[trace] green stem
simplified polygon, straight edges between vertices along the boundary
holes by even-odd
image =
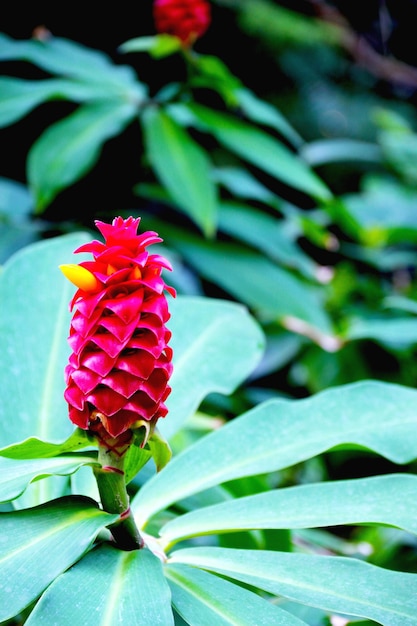
[[[133,550],[142,548],[144,543],[137,527],[130,509],[129,496],[127,492],[124,469],[124,455],[120,456],[114,450],[110,450],[104,446],[98,445],[98,460],[101,466],[93,468],[97,483],[103,510],[109,513],[120,515],[119,521],[109,525],[109,529],[118,547],[124,550]]]

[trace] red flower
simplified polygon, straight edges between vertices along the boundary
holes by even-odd
[[[210,24],[211,18],[211,8],[207,0],[154,0],[153,8],[153,12],[156,29],[159,33],[164,33],[176,36],[186,45],[191,45],[194,41],[205,33]]]
[[[69,406],[69,416],[72,422],[83,429],[100,431],[104,427],[107,436],[118,437],[137,425],[145,425],[149,435],[159,417],[165,417],[167,410],[164,403],[170,391],[168,383],[172,370],[172,351],[168,344],[171,334],[165,325],[170,316],[164,290],[175,296],[175,291],[166,285],[161,276],[162,269],[172,269],[168,261],[160,256],[147,253],[147,246],[162,241],[154,231],[136,235],[140,219],[116,217],[110,225],[96,220],[96,225],[104,237],[105,243],[95,240],[80,247],[74,252],[91,252],[95,260],[73,265],[61,266],[62,271],[78,288],[69,307],[74,311],[68,340],[72,351],[65,373],[67,387],[64,394]]]

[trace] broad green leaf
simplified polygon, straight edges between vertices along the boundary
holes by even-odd
[[[366,243],[382,245],[389,243],[403,243],[405,238],[411,242],[417,242],[417,223],[415,215],[415,209],[417,198],[415,188],[406,186],[380,176],[376,176],[365,179],[363,192],[343,195],[344,210],[353,218],[352,222],[345,220],[344,225],[355,238]],[[394,211],[391,207],[395,207]]]
[[[168,440],[196,410],[201,402],[208,393],[215,392],[229,394],[249,375],[261,358],[264,342],[263,334],[256,322],[241,305],[221,300],[198,297],[178,297],[170,303],[171,318],[168,325],[172,333],[171,345],[174,352],[174,369],[171,381],[172,391],[166,402],[169,410],[167,417],[158,422],[158,428]]]
[[[192,626],[237,626],[262,626],[307,626],[304,622],[259,596],[228,581],[196,568],[178,564],[168,564],[165,568],[165,572],[172,591],[173,605],[177,612]]]
[[[117,65],[103,52],[91,49],[80,44],[63,38],[55,37],[50,37],[43,41],[34,39],[26,40],[15,40],[1,33],[0,38],[0,60],[4,61],[19,60],[25,60],[34,64],[50,73],[79,80],[98,88],[98,95],[102,95],[102,87],[107,86],[107,96],[119,96],[125,99],[129,97],[139,102],[146,96],[146,89],[137,79],[134,71],[131,67]]]
[[[246,116],[253,121],[261,125],[267,125],[276,130],[292,144],[296,147],[300,147],[304,142],[303,140],[278,109],[269,103],[258,98],[253,92],[246,88],[238,89],[237,95],[240,107]]]
[[[39,242],[16,253],[5,265],[0,278],[0,336],[3,357],[0,363],[0,443],[3,447],[30,437],[36,437],[44,441],[60,443],[74,431],[73,426],[67,417],[68,409],[63,397],[65,384],[63,374],[70,352],[67,340],[70,322],[69,303],[75,289],[62,275],[58,268],[59,263],[72,262],[74,249],[86,241],[86,235],[80,233]]]
[[[264,321],[280,322],[287,328],[293,319],[300,320],[305,324],[299,324],[301,334],[307,334],[315,341],[327,349],[327,344],[332,346],[336,343],[332,335],[331,322],[324,308],[322,301],[324,296],[320,286],[314,285],[302,280],[259,253],[233,243],[200,241],[188,235],[170,238],[172,233],[167,233],[166,240],[180,252],[188,263],[195,267],[201,276],[223,289],[248,306]]]
[[[325,139],[315,141],[304,145],[300,151],[306,162],[313,166],[320,166],[328,163],[343,162],[364,163],[379,164],[381,161],[381,150],[377,145],[361,141],[349,139]]]
[[[384,307],[388,309],[398,309],[403,311],[407,311],[408,313],[412,313],[417,315],[417,300],[398,295],[387,296],[383,301]]]
[[[141,116],[146,146],[146,153],[151,165],[160,181],[165,186],[180,209],[186,212],[195,223],[200,226],[205,234],[211,235],[215,232],[217,219],[217,209],[216,188],[211,176],[209,159],[204,151],[189,135],[182,127],[163,111],[156,108],[148,107]]]
[[[399,174],[410,186],[415,187],[417,180],[417,170],[415,163],[417,152],[417,137],[415,133],[405,132],[402,128],[401,130],[386,130],[379,133],[379,140],[384,158],[391,168]]]
[[[161,561],[148,550],[122,551],[107,545],[101,545],[87,555],[61,576],[49,587],[40,600],[26,623],[29,626],[58,624],[62,626],[81,625],[87,623],[97,626],[116,626],[120,625],[139,626],[173,626],[174,622],[172,613],[169,587],[163,574]]]
[[[54,475],[69,475],[85,464],[93,464],[97,462],[95,456],[83,456],[64,456],[55,458],[18,460],[4,458],[0,458],[0,502],[4,502],[12,500],[20,496],[25,490],[29,484],[42,478]]]
[[[42,103],[52,99],[60,99],[65,98],[74,101],[79,102],[89,99],[103,97],[108,97],[108,90],[107,86],[103,86],[101,90],[95,85],[55,79],[42,80],[32,81],[6,77],[0,77],[0,91],[2,95],[0,102],[0,128],[16,122]]]
[[[238,198],[243,198],[251,200],[258,200],[267,204],[274,205],[279,205],[279,198],[265,186],[261,183],[251,174],[242,167],[230,166],[223,166],[214,169],[214,179],[222,185]]]
[[[78,497],[69,497],[28,510],[0,514],[0,621],[12,618],[34,601],[51,582],[81,557],[92,543],[100,530],[118,518],[101,511],[90,499]]]
[[[229,549],[206,547],[204,548],[190,548],[177,551],[170,558],[169,563],[183,563],[221,574],[289,599],[336,613],[372,619],[384,626],[417,626],[417,575],[383,569],[352,558],[298,554],[269,551]]]
[[[33,206],[33,199],[26,186],[16,181],[0,177],[0,217],[1,221],[0,236],[0,264],[4,264],[11,255],[19,249],[31,243],[38,238],[39,233],[42,229],[42,226],[31,219],[30,216]]]
[[[0,177],[0,213],[3,222],[9,222],[14,224],[18,224],[27,220],[31,212],[32,206],[32,198],[26,186],[19,182],[6,178]]]
[[[372,339],[389,347],[400,349],[405,349],[414,345],[417,341],[417,317],[408,317],[378,316],[380,317],[359,318],[351,321],[349,326],[345,333],[346,340]]]
[[[314,197],[319,200],[325,201],[331,199],[331,192],[321,180],[306,164],[303,160],[270,135],[259,129],[229,115],[223,114],[197,104],[192,104],[188,106],[196,117],[198,125],[215,136],[218,141],[245,160],[251,163],[265,172],[292,187]]]
[[[79,450],[86,447],[97,445],[93,438],[88,435],[87,432],[77,427],[74,432],[61,444],[46,442],[34,437],[31,437],[21,442],[13,444],[4,448],[0,449],[0,457],[4,457],[12,459],[35,459],[53,457],[62,454]]]
[[[297,269],[305,276],[317,280],[319,273],[319,266],[306,255],[296,243],[300,231],[293,223],[273,217],[264,212],[258,211],[245,205],[229,202],[224,202],[220,204],[219,221],[219,230],[245,242],[265,253],[270,258],[287,267]]]
[[[417,458],[417,441],[414,435],[417,424],[417,391],[403,386],[373,381],[363,381],[358,383],[332,388],[302,400],[271,400],[249,411],[202,439],[173,459],[165,469],[146,483],[133,501],[133,507],[140,525],[144,524],[153,514],[174,502],[194,493],[236,478],[276,471],[303,461],[342,444],[356,444],[370,449],[397,463],[407,463]]]
[[[124,128],[132,121],[136,113],[136,105],[131,103],[112,101],[100,101],[82,105],[65,119],[50,126],[33,145],[28,153],[27,172],[30,187],[35,195],[36,209],[39,213],[52,201],[59,192],[81,178],[97,161],[104,143],[111,138],[121,133]]]
[[[54,81],[28,81],[15,78],[0,77],[0,88],[2,95],[0,102],[0,128],[12,124],[17,121],[43,102],[52,98],[55,94]]]
[[[393,526],[417,534],[417,503],[414,496],[417,490],[417,476],[405,474],[395,474],[354,480],[336,481],[290,487],[248,496],[207,507],[181,516],[167,523],[160,531],[164,543],[172,543],[192,536],[247,529],[284,529],[307,528],[353,524],[371,524],[376,523]]]

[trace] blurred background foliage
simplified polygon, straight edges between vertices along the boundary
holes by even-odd
[[[2,142],[0,180],[0,259],[3,263],[14,251],[34,240],[92,227],[93,220],[133,214],[142,216],[144,229],[155,228],[164,239],[164,252],[175,266],[171,281],[180,293],[226,298],[246,304],[262,326],[268,342],[264,358],[248,382],[229,398],[210,396],[203,405],[208,413],[230,417],[268,397],[303,397],[335,385],[372,377],[414,387],[416,378],[417,153],[416,118],[417,59],[413,42],[417,2],[409,0],[373,0],[360,7],[345,1],[212,0],[212,23],[191,54],[182,54],[170,41],[155,37],[151,1],[82,15],[61,7],[29,8],[24,16],[11,13],[4,19],[0,51],[2,91],[0,117]],[[332,473],[356,475],[367,456],[344,457],[340,452],[326,460]],[[65,141],[71,136],[81,140],[68,154]],[[89,141],[82,134],[87,129],[97,134]],[[65,39],[72,48],[56,50]],[[103,61],[103,75],[93,79]],[[43,56],[39,51],[44,44],[50,52]]]
[[[2,139],[0,178],[0,263],[29,242],[91,227],[94,219],[110,220],[116,215],[141,215],[143,229],[156,229],[164,240],[164,254],[173,260],[174,272],[168,277],[179,293],[231,299],[246,305],[266,332],[265,357],[247,382],[228,398],[213,394],[205,400],[200,412],[226,420],[270,397],[302,398],[333,386],[369,378],[415,386],[417,373],[417,301],[416,297],[417,237],[417,57],[414,44],[417,2],[406,0],[370,0],[360,5],[345,1],[212,0],[213,18],[208,32],[196,43],[194,54],[184,55],[170,41],[155,37],[150,0],[132,8],[100,7],[100,13],[75,14],[72,7],[28,8],[24,16],[10,13],[3,21],[0,43],[0,132]],[[391,529],[338,529],[337,534],[299,532],[296,539],[304,546],[322,541],[322,550],[361,555],[379,565],[417,572],[416,545],[407,534]],[[276,483],[288,485],[330,478],[348,478],[399,470],[397,466],[365,451],[336,450],[280,474]],[[179,447],[213,427],[202,419],[173,442]],[[69,136],[76,146],[66,150]],[[44,44],[49,54],[39,52]]]

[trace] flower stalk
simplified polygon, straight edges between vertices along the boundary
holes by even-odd
[[[128,551],[142,548],[145,545],[137,527],[130,508],[130,500],[127,492],[124,468],[125,456],[125,451],[121,456],[115,448],[109,448],[104,445],[98,445],[98,458],[99,466],[94,467],[94,473],[97,483],[103,510],[109,513],[116,514],[120,516],[118,521],[110,525],[109,529],[117,546],[121,549]]]

